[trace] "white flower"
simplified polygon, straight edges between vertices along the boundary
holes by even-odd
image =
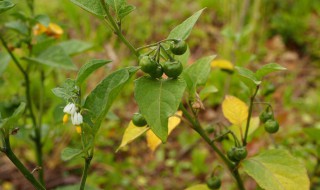
[[[83,122],[83,116],[78,112],[75,113],[71,116],[72,124],[76,126],[78,126],[82,124]]]
[[[68,114],[73,115],[75,112],[76,114],[76,111],[77,109],[75,104],[74,103],[70,103],[68,104],[64,107],[63,112]]]

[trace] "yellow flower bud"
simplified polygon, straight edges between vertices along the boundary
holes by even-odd
[[[77,125],[76,128],[77,133],[80,134],[81,134],[82,131],[81,126]]]
[[[64,114],[63,119],[63,124],[66,124],[68,122],[69,118],[69,114]]]

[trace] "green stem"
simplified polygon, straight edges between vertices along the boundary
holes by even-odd
[[[85,158],[85,164],[81,180],[80,190],[84,190],[85,188],[86,181],[88,173],[88,171],[93,155],[90,156],[86,157]]]
[[[180,40],[172,39],[166,39],[162,40],[158,42],[151,44],[140,47],[135,50],[140,51],[144,49],[156,46],[160,44],[161,43],[169,41],[178,41]]]
[[[114,30],[114,32],[119,38],[131,51],[132,52],[133,52],[138,58],[140,54],[139,53],[133,46],[124,36],[122,33],[121,29],[117,23],[116,23],[114,19],[110,13],[109,9],[106,5],[104,0],[100,0],[100,2],[102,6],[105,11],[106,15],[106,19],[110,22],[111,25]]]
[[[249,111],[247,119],[245,134],[243,141],[243,146],[246,146],[247,142],[247,138],[250,125],[250,120],[252,115],[253,107],[255,96],[256,96],[259,89],[259,85],[255,87],[257,88],[256,89],[254,93],[251,97],[250,100]]]
[[[30,90],[30,81],[28,73],[24,70],[22,66],[18,60],[9,48],[6,42],[3,38],[1,34],[0,36],[0,40],[7,51],[23,76],[24,77],[25,85],[25,93],[26,97],[27,105],[34,128],[35,136],[35,137],[31,139],[35,142],[36,150],[37,163],[40,168],[41,166],[41,170],[39,172],[39,178],[41,183],[44,184],[43,175],[43,169],[42,150],[41,135],[41,131],[37,124],[36,118],[32,107],[32,102]]]
[[[45,188],[42,184],[38,182],[31,172],[23,165],[13,152],[11,148],[10,143],[9,136],[5,136],[7,137],[4,137],[5,146],[2,150],[11,161],[19,170],[30,183],[38,190],[45,190]]]
[[[215,142],[210,140],[210,139],[199,123],[198,120],[193,118],[189,113],[182,103],[181,103],[179,107],[182,111],[184,115],[187,119],[192,125],[192,129],[196,131],[218,155],[223,161],[227,166],[229,170],[230,171],[237,182],[238,188],[241,190],[245,190],[243,183],[238,171],[237,167],[238,166],[234,164],[222,153],[214,143]]]

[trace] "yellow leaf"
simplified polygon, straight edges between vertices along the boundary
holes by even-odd
[[[184,190],[210,190],[207,185],[208,184],[199,184],[189,187],[186,189]]]
[[[141,127],[136,127],[131,120],[127,128],[124,133],[121,144],[120,145],[116,151],[116,152],[118,151],[125,146],[134,140],[145,132],[149,129],[147,126]]]
[[[241,139],[241,137],[245,137],[244,136],[246,128],[246,123],[248,122],[244,122],[241,127],[240,129],[239,126],[237,126],[233,125],[228,128],[235,134],[238,139]],[[259,117],[252,117],[250,120],[250,125],[248,133],[248,137],[249,136],[259,127],[260,120]],[[230,139],[233,139],[230,133]],[[241,135],[241,130],[242,132],[242,136]]]
[[[147,143],[149,148],[153,151],[161,144],[161,140],[151,131],[153,130],[148,130],[146,134],[147,136]],[[175,115],[170,117],[168,121],[168,135],[170,135],[170,134],[173,130],[174,129],[179,125],[181,121],[180,117],[182,116],[182,111],[177,111]],[[175,116],[178,115],[179,117]]]
[[[224,100],[222,104],[222,110],[225,117],[233,124],[237,126],[242,126],[243,122],[245,122],[248,116],[248,108],[246,104],[244,102],[237,98],[233,96],[227,95]]]
[[[215,60],[211,62],[211,67],[213,68],[217,68],[215,67],[222,69],[233,71],[234,70],[234,66],[230,61],[221,59],[216,59],[218,60]]]

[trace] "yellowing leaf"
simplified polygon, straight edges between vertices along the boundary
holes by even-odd
[[[233,124],[237,126],[242,126],[243,122],[245,122],[248,116],[248,108],[246,104],[244,102],[237,98],[233,96],[227,95],[224,100],[222,104],[222,110],[225,117]]]
[[[143,127],[136,127],[131,120],[127,128],[124,133],[121,144],[120,145],[116,151],[116,152],[118,151],[125,146],[134,140],[145,132],[149,129],[147,126]]]
[[[233,125],[228,128],[235,134],[238,139],[241,139],[241,137],[245,137],[244,136],[246,128],[246,123],[248,122],[244,122],[241,127],[241,129],[237,126]],[[250,120],[250,125],[248,133],[248,135],[249,137],[251,133],[252,134],[259,126],[259,124],[260,120],[259,117],[252,117]],[[234,139],[231,137],[231,133],[230,135],[230,139]],[[242,132],[242,136],[241,135],[241,130]]]
[[[310,183],[305,166],[296,158],[291,155],[288,151],[279,149],[274,149],[272,150],[267,150],[263,152],[256,156],[246,159],[241,162],[244,171],[255,180],[262,189],[269,190],[310,190]]]
[[[147,143],[149,148],[153,151],[161,144],[161,140],[151,131],[153,130],[148,130],[146,134],[147,136]],[[177,111],[175,115],[170,117],[168,121],[168,135],[170,135],[170,134],[173,130],[174,129],[179,125],[181,121],[180,117],[182,116],[182,111]],[[178,115],[179,117],[175,116]]]
[[[232,71],[234,70],[234,66],[230,61],[221,59],[218,59],[211,62],[211,67],[214,68],[218,68]]]
[[[186,189],[184,190],[210,190],[206,184],[199,184],[189,187]]]

